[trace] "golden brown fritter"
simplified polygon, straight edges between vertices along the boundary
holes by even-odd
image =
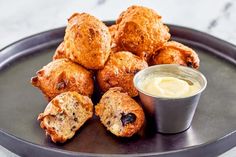
[[[115,34],[117,30],[117,25],[115,24],[109,27],[109,31],[111,35],[111,53],[114,53],[119,51],[120,49],[116,43],[115,40]]]
[[[117,31],[115,35],[115,39],[118,46],[122,48],[122,50],[126,50],[131,52],[141,57],[142,58],[149,58],[151,54],[152,54],[158,50],[163,44],[169,40],[170,36],[168,27],[163,24],[161,20],[161,16],[157,14],[154,10],[146,8],[147,7],[137,6],[130,6],[126,11],[122,12],[118,19],[117,19],[116,23],[118,26]]]
[[[57,48],[53,57],[53,60],[64,58],[67,58],[67,56],[64,46],[64,42],[62,42]]]
[[[34,86],[39,88],[44,94],[48,99],[49,101],[61,93],[69,91],[76,91],[82,95],[91,96],[93,93],[94,84],[93,83],[93,77],[91,73],[81,66],[67,59],[58,59],[51,62],[38,71],[36,76],[31,79],[31,82]]]
[[[197,53],[192,49],[180,43],[173,41],[168,41],[163,47],[157,51],[155,55],[154,54],[150,62],[151,65],[162,64],[177,64],[190,67],[197,69],[198,69],[200,60],[199,59]]]
[[[126,93],[121,92],[122,88],[116,87],[108,90],[102,97],[100,101],[95,107],[95,114],[100,117],[101,122],[102,122],[107,129],[108,130],[112,133],[117,136],[126,137],[130,137],[136,133],[140,130],[144,123],[145,118],[143,110],[135,100],[134,100]]]
[[[77,130],[90,118],[92,117],[93,113],[93,104],[90,98],[86,96],[83,96],[76,92],[66,92],[57,96],[48,104],[43,113],[39,114],[38,119],[40,122],[40,127],[46,131],[46,135],[50,136],[52,141],[56,143],[57,142],[64,143],[67,139],[71,139],[74,135]]]
[[[111,37],[111,48],[114,43],[115,45],[115,41],[114,37],[115,39],[115,34],[117,30],[117,25],[113,24],[115,25],[112,25],[108,27]]]
[[[102,91],[105,92],[110,88],[113,87],[122,87],[124,91],[128,93],[131,97],[137,96],[138,95],[138,91],[136,89],[133,84],[133,78],[135,74],[136,73],[141,70],[149,66],[148,65],[145,60],[143,60],[139,57],[129,52],[125,51],[121,51],[110,55],[110,57],[102,70],[99,70],[97,76],[98,83]]]
[[[102,22],[95,18],[95,17],[85,13],[80,14],[78,13],[74,13],[68,20],[68,24],[67,26],[65,35],[64,40],[66,52],[67,52],[70,59],[75,62],[78,63],[86,68],[91,69],[99,69],[103,68],[104,65],[109,56],[110,50],[111,37],[107,26]]]

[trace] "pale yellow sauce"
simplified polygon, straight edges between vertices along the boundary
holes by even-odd
[[[140,81],[140,88],[144,91],[150,94],[160,97],[166,97],[177,98],[191,96],[197,93],[201,88],[201,87],[198,81],[186,79],[176,78],[178,77],[166,76],[148,75],[144,80]]]

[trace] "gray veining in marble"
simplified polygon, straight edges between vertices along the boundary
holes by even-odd
[[[117,18],[119,14],[129,6],[134,4],[146,6],[154,9],[161,14],[165,23],[180,25],[193,28],[205,32],[209,33],[217,37],[236,45],[236,0],[150,0],[146,1],[132,0],[128,1],[122,0],[92,0],[88,1],[76,0],[0,0],[0,49],[13,42],[27,36],[47,30],[67,25],[66,24],[67,19],[73,12],[88,12],[102,20],[113,20]],[[15,157],[15,155],[7,151],[7,150],[0,146],[0,157]],[[222,155],[222,157],[230,156],[231,157],[236,156],[236,147]]]

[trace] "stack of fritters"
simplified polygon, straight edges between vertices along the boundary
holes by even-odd
[[[122,12],[116,21],[116,23],[108,28],[105,24],[93,16],[85,13],[75,13],[69,18],[65,33],[64,40],[58,47],[52,59],[54,60],[37,72],[37,76],[33,77],[31,81],[33,85],[39,88],[50,102],[43,113],[40,114],[38,119],[41,121],[41,126],[51,138],[55,142],[64,142],[72,137],[75,133],[93,114],[93,104],[90,98],[94,91],[94,79],[96,79],[101,90],[104,94],[96,108],[96,115],[100,117],[102,123],[115,135],[123,137],[129,137],[139,131],[143,125],[145,117],[142,108],[130,97],[136,97],[138,93],[133,84],[133,78],[136,73],[149,65],[162,64],[178,64],[195,68],[199,68],[199,60],[197,54],[190,48],[174,41],[169,41],[171,36],[168,27],[162,23],[162,19],[160,15],[153,10],[139,6],[131,6],[126,11]]]

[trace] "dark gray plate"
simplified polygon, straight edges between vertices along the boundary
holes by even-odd
[[[39,124],[36,119],[39,113],[43,111],[47,103],[39,90],[31,86],[30,82],[30,78],[35,75],[35,72],[50,61],[55,49],[63,38],[65,28],[61,28],[41,33],[16,42],[1,50],[0,57],[0,144],[10,150],[22,156],[79,156],[96,156],[100,155],[105,156],[117,155],[126,156],[157,156],[161,155],[168,156],[214,156],[220,154],[236,145],[236,47],[226,42],[201,32],[179,26],[169,25],[174,40],[180,41],[194,48],[199,54],[201,62],[201,66],[200,70],[206,77],[208,81],[208,85],[200,100],[191,128],[184,132],[173,135],[167,135],[152,133],[152,125],[144,130],[142,135],[138,135],[131,138],[118,138],[107,132],[96,117],[87,122],[77,133],[73,139],[63,144],[58,145],[53,143],[44,135],[44,131],[40,129]],[[113,22],[107,22],[108,25]]]

